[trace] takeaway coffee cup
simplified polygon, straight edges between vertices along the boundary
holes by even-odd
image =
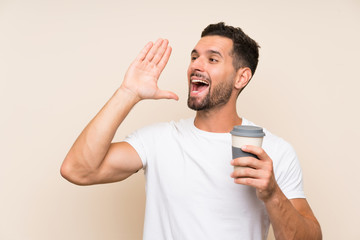
[[[253,154],[242,151],[241,148],[244,145],[252,145],[260,147],[262,146],[263,137],[266,136],[261,127],[246,125],[237,125],[239,126],[234,126],[233,130],[230,132],[232,136],[232,155],[233,159],[241,157],[247,157],[249,156],[257,158],[257,156]]]

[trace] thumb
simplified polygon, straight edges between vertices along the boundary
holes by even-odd
[[[170,91],[161,90],[157,90],[159,91],[156,94],[155,99],[171,99],[178,100],[179,98],[176,94]]]

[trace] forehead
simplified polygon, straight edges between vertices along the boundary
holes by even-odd
[[[233,44],[232,40],[226,37],[218,36],[206,36],[201,38],[195,47],[194,50],[200,54],[203,52],[211,52],[216,51],[220,53],[224,56],[228,55],[232,55],[231,54],[233,48]]]

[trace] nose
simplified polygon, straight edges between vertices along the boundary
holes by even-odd
[[[192,60],[189,67],[192,71],[198,71],[203,72],[205,67],[205,64],[202,58],[201,57],[197,57],[197,58]]]

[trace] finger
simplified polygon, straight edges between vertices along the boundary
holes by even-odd
[[[231,165],[236,166],[246,167],[250,167],[256,169],[260,168],[261,166],[261,161],[260,163],[259,159],[252,157],[242,157],[234,159],[231,161]]]
[[[244,185],[251,186],[257,189],[261,187],[259,186],[262,186],[262,180],[251,178],[235,178],[234,181],[235,183]]]
[[[238,178],[234,179],[234,181],[235,183],[249,186],[256,188],[258,197],[261,199],[264,199],[269,197],[275,190],[277,185],[275,181],[266,180],[262,179],[246,178]]]
[[[172,99],[177,100],[179,99],[178,95],[170,91],[160,90],[159,89],[155,96],[155,99]]]
[[[155,54],[154,59],[153,57],[152,61],[154,64],[158,64],[159,62],[162,58],[167,49],[168,45],[168,43],[169,43],[167,39],[164,39],[162,43]]]
[[[148,42],[141,51],[135,60],[138,61],[143,61],[151,48],[153,46],[153,42]]]
[[[152,61],[156,53],[161,45],[163,41],[163,39],[158,39],[154,44],[150,50],[147,54],[145,58],[145,59],[149,61],[149,62]]]
[[[162,72],[166,65],[170,57],[172,50],[173,49],[169,46],[167,46],[166,50],[161,59],[159,63],[158,62],[158,67],[160,71],[160,73]]]
[[[264,150],[260,147],[255,146],[251,145],[245,145],[241,147],[241,151],[242,150],[245,152],[251,153],[256,155],[259,159],[264,159],[268,156],[267,155]]]
[[[236,167],[231,175],[231,177],[236,178],[253,178],[258,179],[262,178],[263,174],[264,174],[262,170],[259,170],[247,167]]]

